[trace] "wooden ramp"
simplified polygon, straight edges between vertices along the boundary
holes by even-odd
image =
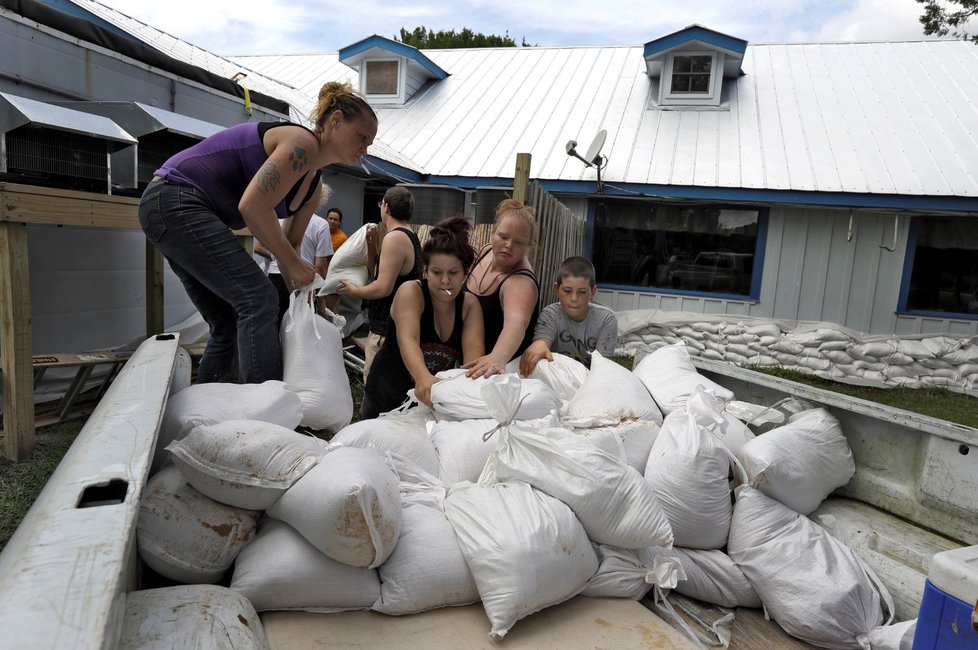
[[[40,401],[35,404],[34,426],[39,427],[90,414],[130,356],[130,353],[102,352],[90,352],[86,353],[62,353],[32,356],[33,386],[35,391],[51,369],[67,371],[63,380],[67,385],[62,396],[56,399]],[[0,427],[1,434],[4,427]]]

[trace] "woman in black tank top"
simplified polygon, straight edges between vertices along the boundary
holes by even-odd
[[[468,369],[467,377],[479,377],[503,373],[507,362],[521,355],[531,342],[539,310],[538,306],[539,288],[527,256],[535,240],[536,226],[533,208],[511,199],[502,202],[497,209],[492,242],[483,252],[467,278],[466,288],[479,297],[485,321],[485,355],[463,366]]]
[[[463,290],[466,270],[473,264],[474,252],[468,242],[471,226],[464,217],[453,217],[433,226],[421,252],[425,267],[425,279],[403,283],[394,295],[384,341],[373,362],[373,369],[368,375],[360,415],[360,419],[369,419],[395,408],[405,400],[407,391],[414,388],[416,398],[431,408],[431,388],[438,380],[435,375],[481,356],[483,352],[482,312],[477,297]]]

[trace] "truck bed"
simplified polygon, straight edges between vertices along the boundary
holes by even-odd
[[[142,588],[135,545],[136,514],[148,474],[158,429],[177,364],[178,337],[164,334],[144,342],[119,374],[0,557],[0,622],[7,648],[118,647],[127,593]],[[763,404],[793,393],[828,406],[838,416],[851,443],[857,466],[856,478],[827,505],[837,522],[836,534],[846,540],[882,578],[908,615],[916,613],[918,599],[908,585],[922,585],[932,554],[949,546],[978,543],[978,490],[968,451],[978,445],[978,431],[847,399],[770,378],[755,381],[752,372],[724,365],[700,370],[734,390],[739,398]],[[397,618],[364,611],[336,614],[268,612],[261,615],[273,648],[346,647],[495,647],[488,638],[490,623],[480,604]],[[641,603],[625,599],[593,599],[579,597],[519,620],[503,642],[507,647],[616,648],[690,648],[687,639]],[[759,610],[741,609],[732,625],[731,650],[810,647],[787,636]],[[688,609],[704,608],[699,619],[714,620],[706,605],[691,603]]]

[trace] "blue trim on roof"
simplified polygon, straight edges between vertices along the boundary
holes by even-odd
[[[652,57],[695,40],[720,48],[737,53],[744,56],[748,41],[729,36],[698,25],[693,25],[672,34],[647,42],[644,46],[644,58]]]
[[[598,194],[596,181],[568,181],[535,179],[549,192],[622,198],[724,202],[743,202],[759,204],[780,204],[828,207],[892,209],[926,212],[968,212],[978,214],[978,197],[920,196],[834,192],[681,186],[644,184],[609,183],[605,178],[603,193]],[[469,189],[478,187],[499,186],[512,186],[514,179],[499,177],[465,177],[432,175],[425,182],[452,185]]]
[[[402,56],[416,62],[433,75],[436,79],[441,80],[447,77],[448,73],[433,62],[418,49],[379,35],[373,35],[355,43],[342,48],[338,52],[340,62],[346,63],[346,61],[374,47],[382,49],[398,56]]]

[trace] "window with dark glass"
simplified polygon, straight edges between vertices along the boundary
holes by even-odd
[[[594,261],[599,283],[607,285],[627,285],[672,291],[706,292],[751,297],[756,252],[762,242],[758,242],[760,215],[759,210],[708,206],[680,206],[649,202],[609,201],[598,206],[594,242]]]
[[[398,87],[399,65],[398,61],[366,61],[366,94],[371,95],[396,95],[398,92]]]
[[[943,312],[973,315],[978,314],[978,225],[974,221],[942,219],[918,218],[914,225],[915,236],[911,237],[912,268],[910,274],[909,287],[905,287],[906,309],[912,311]]]
[[[713,57],[709,55],[675,55],[673,59],[673,66],[671,82],[671,93],[691,93],[708,94],[710,90],[710,84],[711,70]]]

